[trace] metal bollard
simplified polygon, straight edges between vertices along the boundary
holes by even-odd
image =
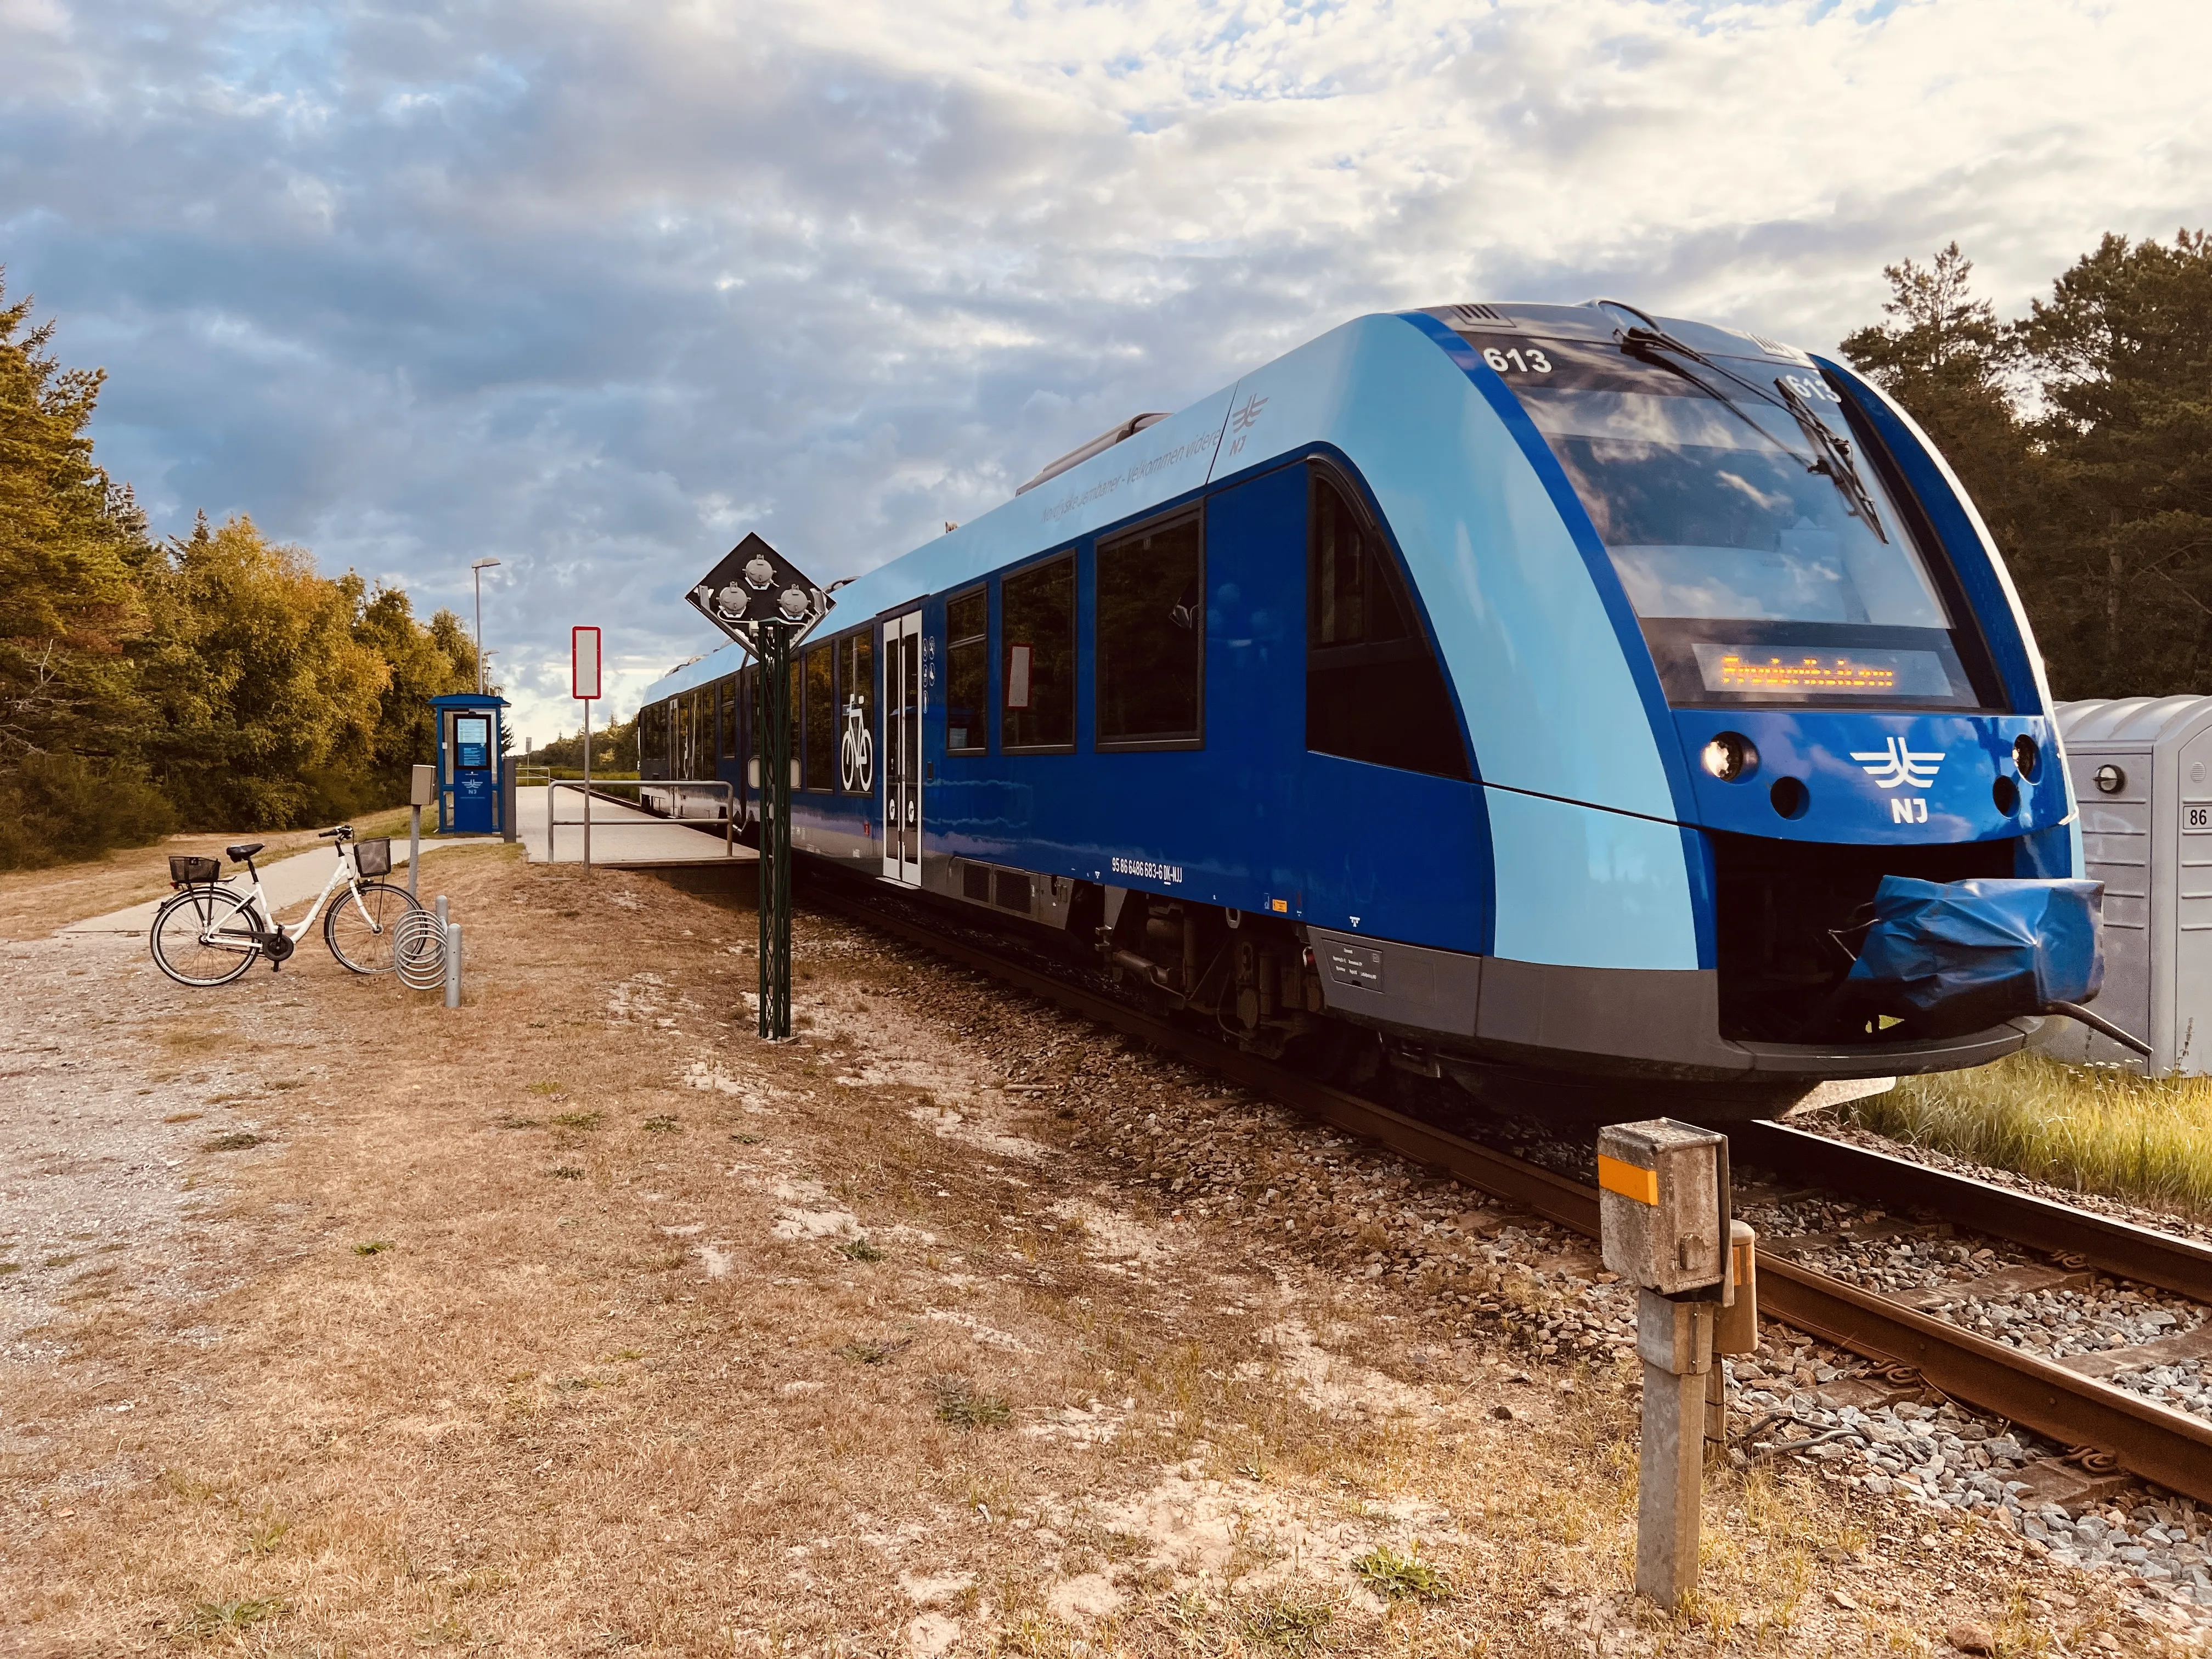
[[[440,895],[434,899],[433,907],[442,933],[448,919],[448,902],[446,896]]]
[[[458,1009],[460,1005],[462,968],[462,927],[457,922],[448,922],[446,927],[445,1005],[448,1009]]]

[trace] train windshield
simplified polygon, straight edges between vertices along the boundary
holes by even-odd
[[[1597,343],[1487,337],[1469,340],[1510,385],[1550,445],[1591,518],[1652,647],[1674,703],[1879,702],[1929,707],[1971,707],[1979,702],[1955,649],[1953,619],[1910,526],[1839,399],[1814,368],[1753,358],[1680,359]]]

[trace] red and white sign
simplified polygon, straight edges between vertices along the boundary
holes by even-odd
[[[596,626],[578,626],[572,629],[572,697],[578,700],[598,700],[602,696],[600,662],[601,630]]]

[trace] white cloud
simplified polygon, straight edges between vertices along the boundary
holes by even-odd
[[[364,3],[266,9],[214,0],[0,0],[0,261],[62,319],[64,355],[109,367],[102,454],[175,527],[196,508],[246,509],[324,558],[404,580],[425,603],[463,600],[470,556],[506,560],[485,617],[534,729],[574,720],[558,690],[570,622],[605,623],[626,692],[708,644],[678,596],[743,527],[757,526],[825,575],[861,569],[990,506],[1043,459],[1137,408],[1173,408],[1350,314],[1457,298],[1619,296],[1826,346],[1876,311],[1881,264],[1960,238],[2002,307],[2016,308],[2106,229],[2158,236],[2206,220],[2212,147],[2190,52],[2198,14],[2180,3],[1807,5],[1352,3],[1304,6],[854,2],[834,8],[501,3],[417,14]]]

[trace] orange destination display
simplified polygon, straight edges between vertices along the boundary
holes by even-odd
[[[1811,696],[1941,697],[1952,694],[1950,677],[1941,657],[1931,651],[1887,649],[1808,650],[1799,647],[1765,649],[1702,642],[1693,647],[1705,687],[1711,692],[1763,697]]]

